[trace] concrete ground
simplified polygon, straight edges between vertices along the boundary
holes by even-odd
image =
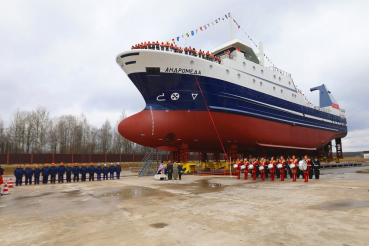
[[[300,178],[296,183],[288,179],[284,181],[238,180],[228,177],[184,175],[183,180],[161,181],[154,181],[152,177],[126,176],[119,180],[106,181],[17,187],[10,190],[11,194],[0,198],[0,245],[162,245],[322,245],[368,245],[369,237],[369,174],[355,174],[357,168],[341,168],[330,172],[322,169],[321,179],[305,183]],[[127,172],[122,175],[131,174]]]

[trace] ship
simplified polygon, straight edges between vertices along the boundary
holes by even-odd
[[[341,108],[325,84],[311,88],[310,91],[319,91],[319,106],[312,106],[303,93],[297,88],[291,74],[274,66],[266,67],[263,45],[260,41],[257,53],[249,44],[237,37],[216,47],[210,52],[221,58],[221,62],[197,56],[159,48],[133,49],[120,53],[116,57],[116,62],[140,92],[147,105],[142,111],[124,119],[118,126],[119,133],[125,138],[141,145],[164,151],[175,153],[182,151],[208,153],[222,153],[230,150],[248,155],[258,153],[302,153],[317,154],[321,149],[328,156],[332,149],[332,140],[336,139],[336,146],[342,154],[341,141],[347,134],[347,124],[345,110]]]

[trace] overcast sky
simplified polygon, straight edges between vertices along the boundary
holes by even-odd
[[[2,0],[0,8],[0,117],[7,123],[15,110],[34,110],[38,105],[46,107],[53,117],[65,114],[79,115],[83,112],[91,123],[99,127],[107,119],[114,123],[124,108],[129,116],[142,110],[145,104],[139,92],[115,62],[115,56],[138,42],[153,40],[166,41],[191,31],[231,12],[238,24],[246,30],[256,43],[263,41],[265,54],[271,59],[276,66],[292,74],[295,83],[314,104],[318,105],[318,92],[309,92],[309,88],[325,83],[341,107],[346,109],[349,133],[343,141],[343,151],[369,150],[369,68],[369,34],[368,30],[369,18],[369,1],[278,1],[274,0],[266,1],[215,1],[96,1],[32,1]],[[229,40],[229,22],[223,21],[215,25],[187,40],[187,45],[207,50]],[[235,36],[246,41],[250,41],[243,32],[235,28]]]

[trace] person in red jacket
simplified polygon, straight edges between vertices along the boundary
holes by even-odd
[[[271,177],[271,181],[275,181],[275,169],[276,161],[275,161],[273,156],[272,155],[270,162],[269,160],[269,164],[272,164],[273,166],[273,168],[269,169]]]
[[[279,160],[279,163],[283,165],[281,166],[283,167],[279,168],[281,181],[284,181],[285,173],[286,161],[282,155]]]
[[[1,166],[0,164],[0,185],[4,183],[3,180],[2,176],[4,175],[4,170]]]
[[[251,163],[254,167],[251,171],[252,172],[253,180],[256,180],[256,171],[258,170],[256,170],[258,162],[255,157],[254,157]]]
[[[295,157],[295,155],[292,155],[292,159],[289,161],[290,169],[292,173],[293,182],[296,182],[297,174],[296,175],[297,169],[298,161]],[[291,164],[293,164],[296,166],[292,168],[291,168]]]
[[[262,181],[266,180],[265,179],[265,171],[267,162],[266,161],[263,156],[262,158],[261,156],[261,159],[259,163],[260,164],[259,168],[261,175]]]
[[[160,46],[162,51],[164,51],[164,43],[162,42]]]
[[[248,178],[248,174],[249,170],[248,169],[248,165],[250,164],[247,159],[248,158],[244,158],[243,165],[245,165],[245,169],[243,170],[244,174],[244,179],[247,180]]]
[[[308,182],[310,169],[311,165],[311,161],[312,160],[308,159],[308,155],[305,155],[304,158],[305,162],[306,160],[307,165],[307,169],[302,172],[304,172],[304,176],[305,180],[304,182]]]

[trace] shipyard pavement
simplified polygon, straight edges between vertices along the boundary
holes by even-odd
[[[369,174],[347,174],[334,172],[321,175],[321,179],[317,180],[313,179],[305,184],[301,178],[292,183],[290,178],[283,181],[238,180],[228,177],[202,176],[184,175],[183,180],[161,181],[154,181],[153,177],[138,177],[134,176],[124,177],[120,180],[112,180],[100,182],[75,183],[17,187],[10,190],[11,195],[0,197],[0,217],[1,245],[183,245],[367,245],[369,240],[369,191]]]

